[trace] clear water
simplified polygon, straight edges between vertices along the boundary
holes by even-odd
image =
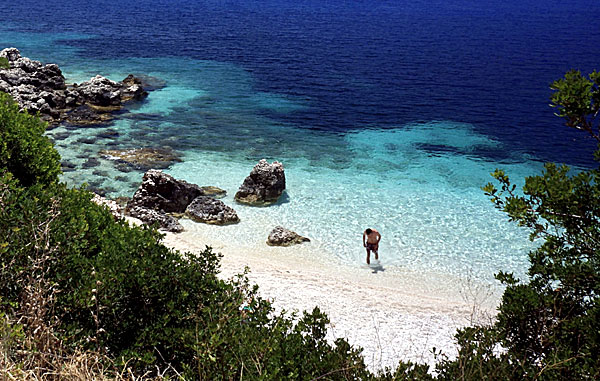
[[[530,243],[525,232],[507,221],[492,205],[480,189],[495,168],[502,167],[516,180],[539,171],[544,161],[557,161],[590,168],[593,142],[561,125],[548,106],[548,84],[573,66],[591,72],[600,54],[600,5],[594,0],[566,4],[550,1],[476,2],[466,1],[447,2],[245,1],[181,1],[113,2],[97,0],[83,3],[68,0],[43,9],[37,2],[25,1],[6,3],[0,27],[0,47],[17,46],[26,57],[59,64],[68,81],[80,82],[100,73],[118,81],[133,71],[166,80],[167,87],[151,93],[146,101],[129,107],[111,124],[98,127],[56,128],[48,132],[65,160],[76,168],[62,177],[72,186],[86,182],[112,196],[131,195],[141,181],[141,171],[122,172],[111,161],[100,159],[100,166],[88,168],[86,161],[105,148],[172,147],[185,159],[166,172],[196,184],[220,186],[230,192],[224,201],[235,208],[243,221],[239,225],[223,227],[192,225],[240,245],[262,244],[271,228],[280,224],[311,238],[315,252],[357,269],[364,257],[360,233],[369,226],[382,232],[381,254],[387,269],[402,268],[460,275],[469,272],[480,280],[490,280],[499,269],[525,274]],[[288,190],[279,204],[264,209],[234,204],[233,195],[256,161],[264,157],[285,164]]]

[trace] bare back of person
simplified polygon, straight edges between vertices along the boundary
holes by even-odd
[[[368,228],[363,234],[363,245],[366,249],[367,252],[366,263],[370,265],[370,252],[373,251],[375,255],[375,259],[378,260],[378,249],[379,243],[381,239],[381,234],[377,230]]]

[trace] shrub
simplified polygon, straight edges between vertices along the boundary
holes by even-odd
[[[37,288],[44,301],[35,315],[57,324],[51,332],[67,346],[103,354],[114,359],[117,367],[126,365],[139,374],[166,368],[174,376],[182,374],[189,379],[236,379],[240,378],[285,379],[308,379],[324,376],[328,379],[366,379],[370,377],[359,351],[340,339],[332,345],[325,340],[328,319],[317,309],[295,322],[294,317],[274,313],[271,304],[257,296],[258,287],[250,287],[244,274],[235,280],[226,282],[218,278],[219,257],[209,248],[198,255],[182,254],[160,245],[161,235],[154,229],[128,226],[124,221],[115,221],[107,210],[90,202],[91,194],[84,190],[68,189],[63,185],[21,187],[6,173],[0,183],[0,305],[4,312],[18,317],[25,315],[32,301],[25,298],[37,278],[46,286]],[[24,331],[31,332],[35,329],[25,318]]]
[[[60,172],[60,157],[49,139],[43,135],[47,125],[35,116],[30,115],[25,112],[19,112],[19,107],[8,94],[0,92],[0,169],[4,168],[13,174],[15,178],[19,180],[22,185],[27,186],[39,183],[44,184],[57,183]]]
[[[3,350],[3,356],[14,364],[24,360],[27,364],[49,363],[57,353],[75,356],[79,353],[90,353],[113,368],[115,374],[126,366],[136,374],[185,375],[188,379],[287,378],[366,379],[372,376],[366,369],[359,350],[353,348],[344,340],[338,340],[332,347],[325,338],[328,319],[317,309],[304,315],[298,322],[283,313],[275,315],[271,304],[257,296],[257,287],[250,287],[244,273],[236,281],[226,282],[218,278],[219,256],[209,248],[197,255],[176,252],[160,244],[161,234],[149,227],[130,227],[124,220],[115,221],[107,210],[91,202],[91,193],[81,189],[70,189],[58,182],[59,156],[43,133],[46,125],[37,118],[18,111],[18,107],[7,94],[0,94],[0,259],[0,314],[5,322],[19,322],[5,327],[4,332],[19,332]]]
[[[9,69],[10,67],[10,65],[8,59],[5,57],[0,57],[0,69]]]

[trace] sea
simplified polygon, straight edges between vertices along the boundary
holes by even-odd
[[[218,186],[229,193],[222,201],[235,208],[242,221],[234,226],[185,225],[241,246],[263,244],[272,227],[281,225],[311,239],[310,246],[321,258],[362,272],[365,258],[361,232],[370,227],[381,232],[380,256],[383,269],[470,276],[491,283],[496,272],[507,271],[525,279],[529,252],[539,243],[529,241],[528,232],[499,212],[481,190],[497,167],[505,170],[515,184],[522,185],[525,177],[540,173],[545,162],[566,163],[576,171],[595,167],[595,144],[583,133],[566,127],[550,105],[550,84],[572,68],[587,73],[600,68],[600,2],[596,0],[426,0],[123,0],[57,1],[1,0],[0,48],[17,47],[25,57],[59,65],[69,83],[79,83],[99,74],[119,81],[130,73],[150,76],[165,84],[141,102],[128,105],[111,124],[91,127],[60,126],[47,132],[67,165],[62,180],[72,186],[87,184],[111,197],[131,196],[140,184],[143,171],[123,167],[98,155],[101,149],[171,148],[183,158],[164,171],[194,184]],[[261,159],[284,163],[287,190],[277,204],[259,208],[237,204],[232,197],[255,164]],[[91,156],[99,159],[101,165],[84,165]]]

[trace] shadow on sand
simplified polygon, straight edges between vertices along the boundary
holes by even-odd
[[[384,267],[381,264],[378,260],[374,260],[370,265],[365,264],[362,266],[361,267],[368,269],[370,269],[374,274],[385,271]]]

